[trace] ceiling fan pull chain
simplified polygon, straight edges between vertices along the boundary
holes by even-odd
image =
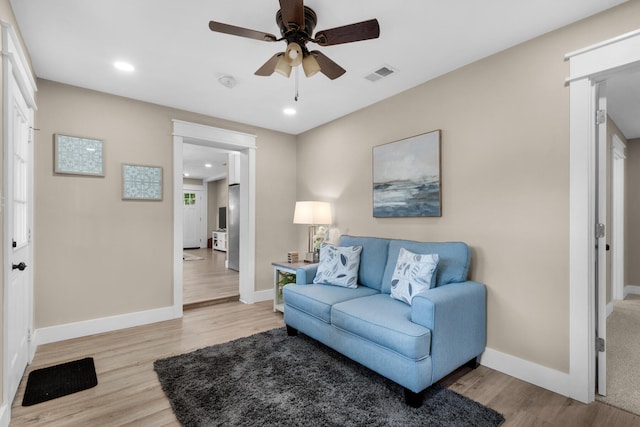
[[[297,102],[299,98],[299,67],[295,67],[295,72],[294,70],[295,76],[295,95],[294,100]]]

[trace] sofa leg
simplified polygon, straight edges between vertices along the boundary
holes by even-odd
[[[405,403],[409,406],[415,408],[419,408],[422,404],[424,399],[425,391],[423,390],[417,393],[414,392],[404,387]]]
[[[479,366],[478,357],[475,357],[466,363],[465,366],[471,368],[471,369],[475,369]]]
[[[286,325],[287,335],[290,336],[297,336],[298,332],[297,329],[294,328],[288,325]]]

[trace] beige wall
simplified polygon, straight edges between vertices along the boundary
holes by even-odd
[[[640,264],[638,261],[640,258],[640,194],[638,190],[638,182],[640,182],[640,139],[628,140],[626,146],[625,177],[625,277],[624,285],[631,285],[640,286]]]
[[[208,235],[211,236],[211,232],[218,230],[220,228],[218,211],[220,207],[227,207],[228,201],[228,190],[227,179],[226,177],[220,180],[212,181],[207,183],[208,199]]]
[[[35,162],[35,237],[35,326],[39,328],[169,306],[173,304],[172,261],[173,200],[172,119],[189,121],[257,135],[257,161],[256,290],[270,289],[272,285],[271,260],[282,258],[295,242],[294,225],[284,220],[295,200],[295,168],[284,169],[278,165],[282,158],[288,165],[295,162],[295,137],[280,133],[38,79],[39,90]],[[102,178],[53,175],[53,134],[58,132],[104,139],[106,177]],[[164,197],[161,202],[121,201],[120,165],[124,162],[163,166]]]
[[[436,241],[463,240],[471,246],[473,255],[471,278],[486,284],[488,289],[488,347],[563,372],[569,371],[569,92],[563,83],[569,72],[563,54],[640,27],[640,1],[631,1],[625,5],[482,60],[299,136],[297,197],[333,202],[336,228],[342,233]],[[430,131],[442,128],[442,218],[377,219],[372,217],[372,147]],[[305,232],[298,229],[298,248],[304,248]]]

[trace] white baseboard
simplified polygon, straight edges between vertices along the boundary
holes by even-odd
[[[612,314],[614,310],[614,305],[612,300],[606,307],[606,316],[607,318]]]
[[[570,377],[568,373],[564,373],[517,357],[488,348],[487,347],[481,358],[480,362],[482,365],[535,385],[568,397],[570,396]]]
[[[8,404],[7,402],[3,402],[1,406],[0,407],[0,427],[8,427],[10,423],[10,403]]]
[[[239,300],[243,303],[248,304],[253,304],[259,302],[266,301],[274,299],[274,289],[269,289],[267,290],[259,291],[255,291],[249,296],[251,300],[242,298]]]
[[[640,286],[634,285],[625,285],[623,291],[623,298],[625,298],[630,294],[636,295],[640,295]]]
[[[272,289],[268,289],[270,290],[256,291],[254,293],[254,302],[260,302],[264,301],[273,300],[274,298],[274,290]]]
[[[34,341],[37,346],[44,344],[113,331],[163,321],[170,320],[176,318],[176,312],[173,306],[162,308],[102,318],[95,319],[74,323],[60,325],[36,329],[34,333]]]

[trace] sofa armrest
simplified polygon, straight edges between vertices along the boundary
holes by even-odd
[[[318,264],[310,264],[296,269],[296,284],[301,285],[312,284],[318,268]]]
[[[486,289],[484,285],[476,282],[468,281],[449,284],[428,290],[415,296],[412,301],[411,316],[412,321],[430,329],[432,338],[431,349],[433,382],[437,381],[462,365],[483,353],[486,345]]]

